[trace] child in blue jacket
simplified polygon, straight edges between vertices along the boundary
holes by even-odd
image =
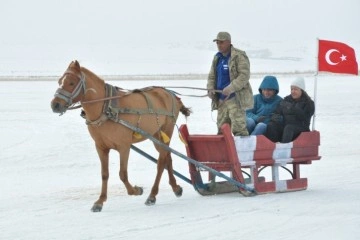
[[[272,114],[282,99],[279,95],[278,97],[279,87],[278,82],[276,77],[272,76],[265,76],[259,88],[259,93],[253,96],[254,100],[254,104],[253,108],[246,111],[246,118],[247,116],[246,123],[247,129],[250,135],[260,135],[265,133],[267,128],[267,124],[269,123],[271,114]]]

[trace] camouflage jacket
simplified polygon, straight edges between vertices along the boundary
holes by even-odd
[[[253,94],[251,86],[249,81],[250,75],[250,63],[248,58],[245,52],[235,48],[231,45],[231,55],[229,60],[230,82],[231,87],[235,93],[235,97],[236,101],[240,108],[245,110],[253,107]],[[217,84],[216,83],[217,79],[216,72],[216,66],[219,58],[215,55],[214,59],[213,59],[207,83],[207,89],[216,89]],[[216,93],[216,96],[212,99],[211,110],[217,110],[219,104],[219,100]]]

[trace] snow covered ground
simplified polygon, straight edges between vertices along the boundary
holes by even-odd
[[[118,177],[119,162],[117,153],[112,152],[110,162],[109,195],[102,212],[94,213],[89,210],[100,192],[101,181],[99,160],[83,119],[79,115],[79,110],[70,111],[60,117],[51,111],[50,102],[57,87],[57,81],[0,81],[0,94],[1,98],[0,113],[0,239],[170,239],[309,239],[341,239],[354,240],[360,237],[360,179],[357,173],[360,167],[359,132],[360,106],[357,100],[360,87],[359,77],[324,75],[318,77],[318,95],[316,128],[321,134],[320,161],[316,161],[311,165],[302,167],[302,174],[309,179],[309,190],[289,193],[260,195],[248,199],[236,193],[205,197],[201,196],[188,184],[178,179],[184,190],[182,198],[176,198],[167,182],[167,173],[163,176],[156,205],[149,207],[144,204],[154,180],[156,165],[134,152],[130,153],[129,176],[131,183],[144,187],[144,195],[135,197],[127,195],[124,187]],[[183,102],[194,110],[187,123],[191,133],[216,133],[216,113],[210,111],[210,100],[206,98],[183,97]],[[166,81],[109,81],[115,85],[130,89],[149,85],[205,87],[206,79],[200,80]],[[293,75],[278,76],[281,96],[287,95]],[[174,168],[188,177],[187,162],[173,155]],[[170,146],[185,154],[185,147],[175,135]],[[156,157],[151,143],[147,141],[136,145]],[[313,96],[313,77],[306,77],[308,93]],[[261,78],[251,78],[254,91],[258,88]],[[202,92],[176,89],[182,93],[204,94]],[[181,115],[178,120],[178,126],[186,121]]]

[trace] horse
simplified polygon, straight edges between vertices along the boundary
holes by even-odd
[[[75,60],[70,63],[67,69],[58,81],[59,87],[56,91],[54,97],[51,101],[52,112],[62,115],[76,103],[80,103],[83,109],[82,114],[86,121],[90,135],[94,141],[101,165],[101,174],[102,182],[100,195],[91,208],[92,212],[100,212],[107,197],[107,188],[109,176],[109,150],[116,150],[120,156],[120,165],[119,176],[126,188],[128,195],[142,195],[143,188],[130,183],[128,177],[128,162],[131,145],[148,139],[145,134],[139,133],[120,123],[125,122],[141,130],[169,146],[177,118],[180,112],[187,118],[191,112],[173,92],[163,87],[150,87],[129,91],[110,85],[90,70],[82,66]],[[173,172],[172,159],[169,151],[154,143],[155,148],[159,154],[157,164],[157,172],[153,186],[145,204],[150,206],[155,204],[159,188],[160,180],[165,167],[168,171],[169,183],[176,197],[182,196],[183,189],[176,182]]]

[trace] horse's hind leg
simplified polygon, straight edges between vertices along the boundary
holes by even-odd
[[[181,196],[182,192],[182,188],[178,185],[176,184],[176,180],[173,174],[170,152],[166,151],[160,147],[156,145],[155,144],[156,149],[160,152],[159,157],[157,165],[157,174],[150,194],[145,203],[147,205],[154,205],[156,201],[156,195],[158,194],[161,177],[166,166],[170,171],[169,172],[169,181],[171,186],[173,190],[177,196]]]
[[[129,183],[128,178],[128,171],[127,173],[128,165],[128,161],[130,149],[130,145],[129,147],[119,150],[120,156],[120,168],[119,175],[121,180],[124,184],[126,188],[129,195],[142,195],[143,191],[143,190],[141,187],[135,186],[134,187]]]
[[[96,145],[96,149],[98,153],[100,159],[101,165],[101,172],[102,182],[101,193],[98,200],[94,203],[92,208],[90,209],[94,212],[99,212],[102,210],[103,204],[107,199],[107,187],[109,175],[108,163],[109,161],[109,149],[102,149]]]
[[[165,155],[160,152],[157,164],[157,172],[156,176],[151,192],[146,201],[145,204],[149,206],[152,205],[154,205],[156,201],[156,195],[158,194],[161,177],[165,167],[166,157]]]
[[[169,179],[169,183],[171,186],[173,190],[173,191],[177,197],[181,197],[182,195],[183,190],[181,186],[177,185],[176,178],[175,180],[173,169],[171,154],[169,153],[168,163],[167,167]]]

